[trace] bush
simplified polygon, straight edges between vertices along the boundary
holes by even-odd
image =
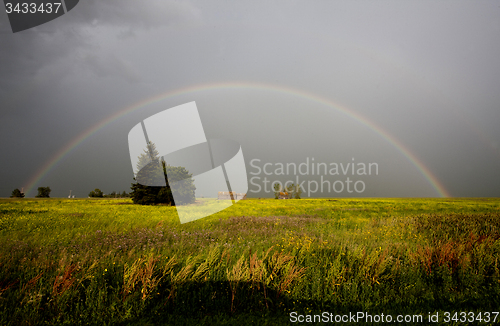
[[[25,196],[25,194],[18,189],[17,188],[13,190],[11,195],[10,198],[24,198]]]
[[[96,188],[96,189],[90,192],[88,196],[91,197],[95,197],[102,198],[104,195],[102,191],[100,189]]]
[[[50,197],[50,193],[51,191],[50,187],[38,187],[38,195],[34,196],[37,198],[48,198]]]

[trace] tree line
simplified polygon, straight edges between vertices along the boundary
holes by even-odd
[[[34,197],[39,198],[50,198],[50,194],[51,190],[50,187],[38,187],[38,194]],[[25,196],[24,192],[23,192],[17,188],[12,191],[10,198],[24,198]]]
[[[113,191],[109,194],[105,194],[98,188],[91,191],[88,195],[89,198],[131,198],[133,203],[145,205],[164,204],[173,206],[178,205],[195,203],[195,192],[196,188],[192,176],[186,168],[182,167],[170,166],[160,157],[158,152],[154,143],[149,142],[145,150],[138,158],[138,162],[136,167],[138,172],[134,178],[135,182],[131,184],[131,193]],[[39,187],[37,198],[49,198],[51,190],[50,187]],[[12,193],[11,198],[24,198],[25,194],[17,188]],[[170,186],[170,182],[177,182],[175,201]]]
[[[121,192],[117,192],[113,191],[112,192],[108,194],[104,194],[100,189],[96,188],[88,194],[88,197],[97,198],[129,198],[130,196],[130,194],[124,191],[120,193]]]

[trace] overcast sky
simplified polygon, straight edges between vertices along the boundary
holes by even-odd
[[[0,160],[1,174],[0,197],[8,197],[15,188],[31,189],[27,196],[35,196],[37,187],[50,186],[53,197],[75,196],[84,197],[96,187],[106,192],[130,190],[133,174],[129,153],[127,135],[133,126],[155,113],[187,102],[196,101],[207,138],[232,138],[241,144],[249,178],[256,177],[249,186],[249,195],[256,197],[272,196],[262,190],[264,176],[254,165],[300,163],[313,159],[327,164],[378,163],[378,175],[325,175],[322,179],[363,181],[364,192],[315,192],[309,196],[434,197],[447,193],[452,196],[500,196],[500,2],[493,1],[250,1],[84,0],[62,17],[26,31],[12,33],[6,12],[0,11]],[[143,106],[108,123],[80,143],[44,172],[43,167],[84,133],[110,117],[148,99],[167,93],[174,93],[151,105]],[[266,177],[270,180],[295,180],[295,175],[282,176],[274,174]],[[301,176],[299,181],[321,180],[319,175]],[[190,88],[188,92],[174,92]]]

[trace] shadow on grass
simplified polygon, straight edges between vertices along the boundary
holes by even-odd
[[[295,299],[279,293],[268,288],[264,289],[263,285],[249,282],[240,282],[235,284],[226,281],[222,282],[188,282],[174,290],[167,288],[159,289],[165,295],[158,295],[147,302],[139,317],[120,322],[116,325],[288,325],[292,322],[290,313],[295,312],[302,315],[320,315],[326,312],[334,315],[346,315],[362,312],[373,315],[377,314],[392,315],[394,319],[398,315],[421,315],[425,323],[429,312],[441,311],[494,311],[498,307],[499,301],[498,296],[494,295],[488,296],[483,295],[480,300],[472,298],[459,301],[441,290],[421,298],[406,298],[402,297],[398,300],[382,300],[378,303],[369,304],[365,301],[356,303],[356,297],[361,297],[362,293],[369,296],[370,286],[363,287],[352,293],[353,297],[351,301],[335,302],[324,300],[317,300]],[[358,320],[364,324],[371,325],[365,320]]]

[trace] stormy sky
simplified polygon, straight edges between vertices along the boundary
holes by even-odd
[[[15,188],[24,189],[29,197],[35,196],[37,187],[50,186],[52,197],[67,197],[70,191],[77,197],[84,197],[96,187],[106,192],[130,190],[133,174],[127,135],[132,127],[152,115],[180,104],[196,101],[207,138],[227,138],[240,142],[245,160],[249,183],[249,195],[253,197],[271,197],[273,193],[264,191],[264,176],[269,180],[310,182],[361,181],[365,188],[359,192],[325,190],[308,193],[312,197],[377,197],[500,196],[500,3],[494,1],[254,1],[83,0],[72,10],[59,18],[29,30],[13,33],[5,10],[0,12],[0,162],[1,172],[0,197],[8,197]],[[312,160],[329,166],[377,163],[377,174],[287,174],[275,173],[279,163],[299,165]],[[93,129],[97,129],[79,142],[75,141]],[[159,100],[148,105],[138,105],[154,98]],[[267,163],[269,175],[260,170]],[[54,159],[67,149],[60,159]]]

